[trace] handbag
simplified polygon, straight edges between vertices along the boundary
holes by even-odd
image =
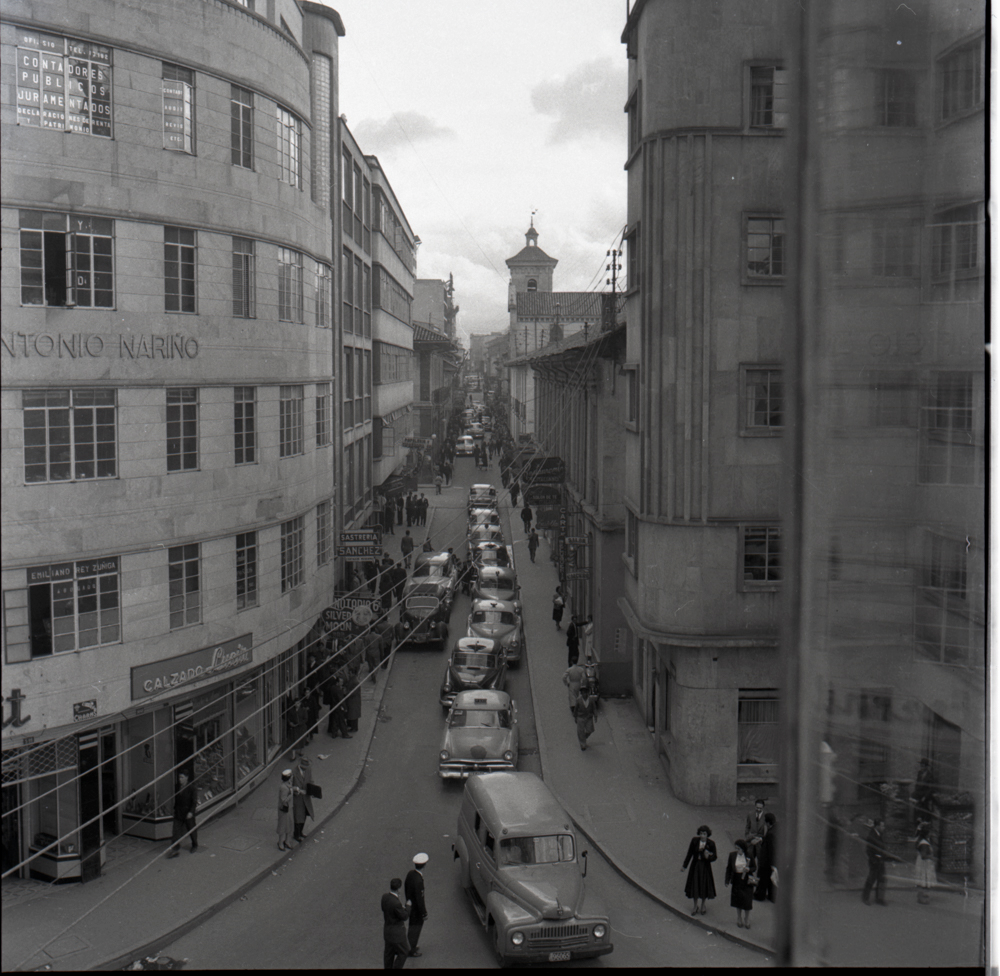
[[[320,786],[312,783],[306,783],[306,795],[311,798],[322,799],[322,790]]]
[[[289,806],[287,803],[285,804],[280,805],[279,809],[281,813],[285,813],[289,812]]]

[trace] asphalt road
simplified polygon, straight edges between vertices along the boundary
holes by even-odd
[[[431,856],[424,872],[429,916],[421,937],[422,957],[406,961],[408,968],[494,968],[496,964],[484,931],[459,881],[451,849],[463,785],[439,780],[436,769],[444,722],[437,695],[444,671],[445,655],[437,650],[404,650],[398,653],[360,787],[340,812],[322,825],[307,824],[307,840],[288,861],[244,897],[162,951],[168,956],[186,958],[190,969],[252,968],[256,969],[377,968],[382,965],[382,920],[379,902],[393,876],[403,877],[417,851]],[[587,884],[597,891],[610,913],[615,949],[611,955],[574,965],[601,967],[698,966],[760,966],[766,958],[674,916],[623,880],[594,850],[589,859]],[[526,667],[510,672],[507,689],[518,702],[522,753],[520,768],[541,773]],[[451,619],[451,639],[462,636],[469,607],[468,597],[458,597]],[[459,482],[491,480],[460,459],[457,473]],[[445,546],[447,516],[429,526]],[[527,633],[527,654],[531,653],[531,633]]]

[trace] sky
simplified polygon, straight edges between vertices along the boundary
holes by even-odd
[[[419,238],[417,277],[446,279],[453,273],[460,337],[508,328],[507,297],[509,274],[504,261],[522,249],[533,212],[539,247],[559,262],[554,275],[554,291],[603,290],[608,249],[618,244],[626,217],[626,136],[627,60],[620,39],[627,13],[624,0],[322,0],[340,13],[347,34],[340,41],[340,109],[364,153],[377,155],[412,230]]]

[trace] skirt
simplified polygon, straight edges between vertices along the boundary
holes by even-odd
[[[700,859],[693,859],[689,870],[685,890],[686,897],[693,899],[709,899],[717,897],[711,865],[711,862]]]
[[[285,812],[281,812],[279,808],[277,820],[277,833],[279,837],[292,834],[294,827],[291,809]]]

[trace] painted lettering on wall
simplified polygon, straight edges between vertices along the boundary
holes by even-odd
[[[94,333],[52,333],[10,332],[0,334],[0,349],[10,359],[45,358],[73,359],[90,358],[116,358],[129,360],[148,359],[192,359],[198,357],[199,345],[195,337],[179,333],[171,334],[135,334],[111,336]]]

